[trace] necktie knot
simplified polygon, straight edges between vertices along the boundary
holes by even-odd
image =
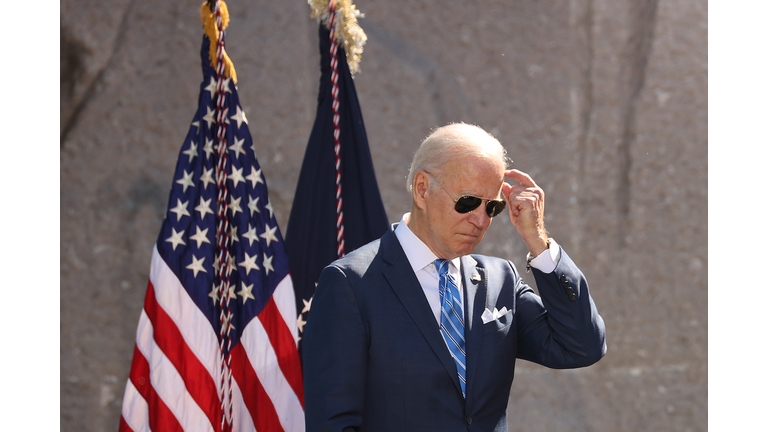
[[[455,281],[449,279],[452,279],[449,272],[450,261],[443,259],[435,259],[435,265],[438,271],[439,277],[439,291],[441,303],[443,302],[444,296],[446,291],[451,291],[446,289],[447,282],[452,282],[455,286]]]
[[[450,261],[443,259],[435,259],[435,264],[441,277],[448,274],[449,265]]]

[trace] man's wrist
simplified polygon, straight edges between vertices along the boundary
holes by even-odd
[[[526,258],[526,272],[530,272],[531,267],[535,267],[545,273],[548,273],[554,270],[560,258],[560,247],[553,238],[547,238],[547,247],[538,254],[534,255],[529,252]]]
[[[529,251],[529,255],[533,256],[534,258],[538,256],[542,253],[549,248],[551,239],[546,236],[541,234],[533,240],[524,242]]]

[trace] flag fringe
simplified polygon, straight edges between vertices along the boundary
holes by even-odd
[[[342,44],[347,57],[347,63],[352,74],[358,72],[363,48],[368,38],[363,30],[359,25],[357,19],[365,17],[351,2],[351,0],[335,0],[335,9],[337,13],[335,25],[335,39]],[[329,0],[308,0],[308,3],[312,9],[311,17],[316,19],[325,26],[330,29],[330,19]]]
[[[209,1],[204,1],[201,7],[200,17],[203,24],[204,32],[210,41],[209,52],[209,59],[213,68],[216,69],[217,65],[217,58],[216,51],[219,38],[219,32],[217,24],[216,15],[211,12]],[[223,56],[224,68],[224,76],[231,79],[237,84],[237,78],[235,69],[233,63],[224,50]],[[223,0],[219,0],[222,23],[222,31],[229,25],[229,16],[226,4]]]

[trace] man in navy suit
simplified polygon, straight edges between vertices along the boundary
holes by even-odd
[[[499,142],[477,126],[455,123],[435,130],[418,148],[407,180],[413,199],[411,211],[384,236],[326,267],[319,278],[303,339],[306,431],[507,431],[506,410],[517,357],[553,368],[581,368],[597,362],[606,352],[604,324],[589,293],[586,278],[557,243],[547,235],[544,225],[544,193],[528,174],[506,167],[506,152]],[[529,251],[527,267],[533,271],[540,296],[525,284],[510,260],[470,254],[483,237],[493,218],[508,206],[509,218]],[[505,183],[505,176],[520,184]]]

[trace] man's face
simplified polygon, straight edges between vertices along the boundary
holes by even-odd
[[[487,214],[485,201],[477,208],[467,213],[461,214],[456,211],[454,199],[466,195],[470,195],[486,199],[494,199],[499,198],[504,177],[504,168],[501,161],[474,157],[451,162],[446,165],[440,174],[430,178],[431,185],[425,197],[425,212],[428,222],[427,239],[422,239],[439,258],[450,259],[469,254],[480,242],[491,223],[491,219]]]

